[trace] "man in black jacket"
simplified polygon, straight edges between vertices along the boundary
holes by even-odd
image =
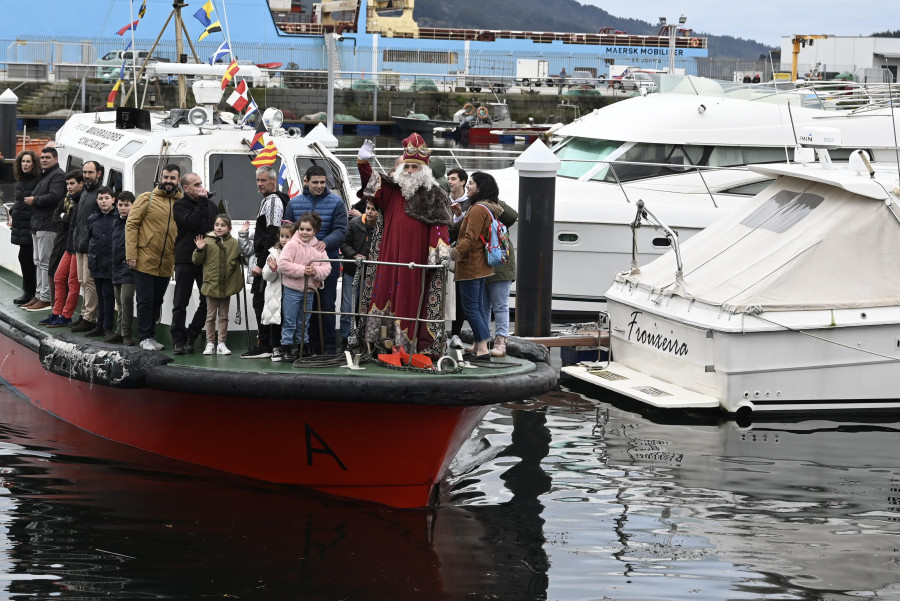
[[[22,306],[29,311],[38,311],[50,309],[50,291],[51,279],[49,273],[49,263],[56,234],[53,222],[53,214],[58,204],[66,196],[65,174],[58,164],[58,154],[56,148],[48,147],[41,151],[40,159],[42,171],[40,178],[31,195],[24,198],[26,204],[32,207],[31,227],[34,244],[34,262],[36,266],[36,292],[34,301]]]
[[[97,326],[98,314],[98,299],[94,281],[89,269],[88,262],[89,239],[88,226],[90,216],[100,211],[97,202],[98,192],[101,186],[105,171],[104,167],[96,161],[86,161],[82,168],[84,183],[83,192],[74,216],[72,225],[75,229],[73,236],[79,284],[83,298],[81,316],[76,320],[72,322],[72,332],[93,332],[98,335],[103,333],[102,327],[98,330]]]
[[[202,267],[192,263],[192,255],[195,248],[195,238],[199,235],[204,235],[212,230],[218,210],[217,205],[208,198],[208,191],[203,187],[201,177],[195,173],[188,173],[180,178],[184,196],[173,204],[174,218],[178,231],[175,241],[175,282],[172,319],[170,330],[176,355],[193,353],[195,340],[203,329],[206,319],[206,300],[203,294],[199,294],[199,302],[190,324],[186,327],[187,310],[195,283],[199,292],[203,282]]]

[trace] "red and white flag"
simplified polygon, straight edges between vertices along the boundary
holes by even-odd
[[[245,109],[249,102],[247,91],[247,85],[243,79],[236,86],[234,91],[227,100],[227,103],[239,113]]]

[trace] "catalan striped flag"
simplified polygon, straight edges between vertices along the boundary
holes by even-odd
[[[201,41],[212,33],[219,32],[223,31],[221,26],[220,21],[217,20],[206,28],[204,32],[199,36],[198,41]]]
[[[255,167],[259,167],[271,165],[275,163],[277,159],[277,149],[273,141],[269,141],[266,145],[251,162]]]
[[[114,108],[115,104],[116,97],[118,93],[122,83],[122,79],[119,79],[115,84],[107,98],[107,108]]]
[[[221,87],[223,91],[230,83],[238,72],[239,71],[239,67],[236,60],[233,60],[232,62],[226,70],[221,81]]]

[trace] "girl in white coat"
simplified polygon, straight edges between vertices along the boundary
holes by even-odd
[[[264,294],[264,304],[261,314],[261,320],[264,325],[269,325],[270,340],[266,342],[273,348],[271,361],[280,362],[283,358],[283,349],[281,345],[282,301],[282,282],[277,263],[283,249],[295,232],[295,224],[291,222],[283,222],[279,230],[279,241],[269,249],[269,255],[263,268],[262,277],[267,282]]]

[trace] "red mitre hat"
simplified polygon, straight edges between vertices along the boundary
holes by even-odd
[[[403,141],[403,163],[413,163],[425,165],[428,164],[431,152],[427,147],[423,138],[417,133],[413,133]]]

